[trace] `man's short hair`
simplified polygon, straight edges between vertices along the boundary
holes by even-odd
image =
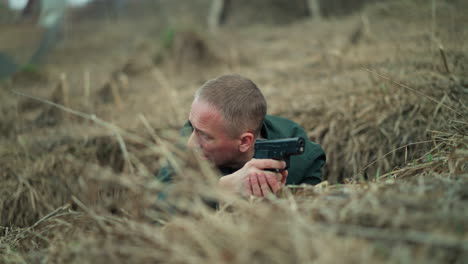
[[[195,99],[199,99],[210,104],[220,110],[224,118],[227,122],[226,126],[229,134],[234,137],[246,131],[251,132],[258,136],[262,127],[263,121],[266,115],[267,109],[266,101],[262,93],[255,83],[245,77],[235,74],[229,74],[220,76],[207,82],[199,88],[195,95]]]

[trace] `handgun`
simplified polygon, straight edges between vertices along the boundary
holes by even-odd
[[[298,155],[303,153],[305,149],[305,140],[301,137],[296,137],[292,138],[288,138],[271,140],[264,140],[260,139],[256,140],[255,145],[255,150],[254,159],[269,159],[282,160],[286,162],[286,169],[290,168],[290,157],[293,155]],[[278,171],[276,170],[266,169],[272,171]]]

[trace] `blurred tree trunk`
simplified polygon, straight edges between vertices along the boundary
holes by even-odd
[[[321,20],[322,18],[322,16],[320,6],[320,0],[306,0],[306,5],[308,16],[310,16],[317,20]]]
[[[217,30],[215,29],[226,22],[226,18],[228,10],[230,6],[230,0],[212,0],[208,19],[208,23],[210,30]]]
[[[320,2],[320,8],[322,16],[327,17],[344,15],[348,15],[361,9],[364,5],[369,3],[383,1],[388,1],[386,0],[317,0],[317,2]]]
[[[288,23],[300,18],[308,17],[312,13],[316,14],[319,8],[317,8],[319,0],[313,0],[312,6],[308,5],[310,0],[259,0],[255,1],[239,0],[234,1],[228,0],[211,0],[210,8],[208,18],[208,24],[211,29],[215,29],[220,26],[227,23],[232,24],[243,25],[260,22],[278,24]]]
[[[289,23],[295,20],[306,17],[311,17],[317,20],[320,20],[325,17],[348,15],[359,10],[367,3],[386,0],[257,0],[255,1],[241,0],[232,1],[228,0],[211,0],[207,23],[211,30],[213,30],[224,24],[229,24],[246,25],[252,23],[267,23],[280,24]]]

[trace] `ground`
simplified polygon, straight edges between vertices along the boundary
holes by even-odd
[[[200,17],[166,20],[150,16],[80,20],[78,15],[65,29],[63,39],[41,67],[30,67],[0,84],[0,146],[2,191],[0,225],[5,227],[0,242],[2,262],[15,263],[36,258],[54,263],[73,262],[98,262],[112,260],[146,262],[165,260],[169,262],[275,262],[298,261],[337,262],[345,257],[351,262],[462,262],[467,259],[466,192],[467,179],[466,133],[468,44],[466,5],[439,2],[434,14],[431,5],[416,5],[408,1],[370,5],[358,13],[319,21],[306,19],[278,25],[256,23],[249,26],[228,25],[216,32],[204,31]],[[270,113],[293,119],[305,128],[310,138],[323,146],[328,158],[324,174],[327,182],[316,188],[290,188],[282,198],[265,202],[233,201],[231,196],[219,198],[229,204],[218,213],[206,212],[192,195],[200,192],[209,197],[218,195],[192,179],[198,177],[209,183],[207,168],[189,153],[181,153],[172,147],[180,127],[186,120],[194,91],[205,81],[228,72],[241,73],[256,82],[267,98]],[[168,159],[181,165],[191,181],[174,189],[173,195],[184,212],[173,218],[153,212],[154,192],[160,187],[149,184],[151,178]],[[21,26],[3,25],[0,42],[19,63],[26,60],[40,34],[39,30],[25,24]],[[72,114],[26,96],[50,100],[80,113]],[[246,246],[243,241],[257,241]]]

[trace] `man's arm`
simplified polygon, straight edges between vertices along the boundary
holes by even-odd
[[[306,139],[305,150],[303,154],[291,156],[291,166],[288,170],[288,176],[286,184],[288,185],[311,184],[313,185],[322,182],[322,167],[324,166],[326,158],[324,150],[322,149],[320,145],[308,140],[308,136],[303,127],[291,120],[282,117],[267,115],[264,124],[265,135],[267,139],[275,139],[301,137]]]
[[[159,171],[156,177],[156,179],[160,181],[165,183],[169,183],[171,180],[171,179],[173,172],[172,168],[171,168],[168,163],[167,165],[163,166]]]
[[[173,173],[174,173],[173,170],[169,164],[167,164],[161,168],[158,173],[156,177],[156,179],[165,183],[169,183],[171,181]],[[187,138],[192,133],[193,129],[192,125],[188,120],[180,130],[179,134],[182,141],[182,138]]]
[[[326,156],[324,150],[317,144],[311,142],[309,148],[312,148],[312,151],[305,156],[301,158],[306,165],[304,169],[304,176],[297,184],[308,184],[315,185],[320,183],[323,179],[323,174],[322,169],[326,162]]]

